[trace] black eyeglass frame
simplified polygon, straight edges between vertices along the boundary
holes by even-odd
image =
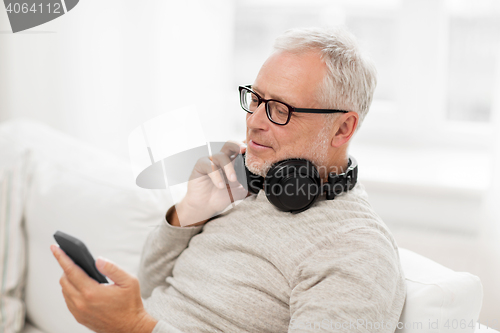
[[[247,110],[243,105],[242,91],[245,90],[249,91],[257,96],[259,100],[259,107],[264,101],[267,116],[269,120],[275,124],[284,126],[289,123],[291,116],[293,112],[306,113],[328,114],[333,113],[346,113],[350,112],[345,110],[331,109],[323,109],[301,108],[296,108],[285,103],[281,101],[273,99],[265,99],[261,97],[261,96],[251,89],[251,85],[247,85],[245,86],[239,86],[240,100],[240,105],[247,113],[253,114],[253,111]],[[272,120],[270,115],[270,111],[268,105],[270,101],[278,102],[288,107],[289,113],[288,111],[288,116],[287,120],[284,124],[278,123]]]

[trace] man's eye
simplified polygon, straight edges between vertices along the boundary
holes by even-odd
[[[277,110],[280,115],[287,115],[288,113],[288,109],[287,109],[283,107],[277,107]]]

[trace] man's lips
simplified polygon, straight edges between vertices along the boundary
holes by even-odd
[[[266,148],[272,148],[269,146],[264,145],[260,143],[259,143],[252,139],[252,140],[249,141],[249,144],[252,145],[252,144],[257,147]]]

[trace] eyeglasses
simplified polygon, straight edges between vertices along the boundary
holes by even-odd
[[[251,89],[251,85],[246,86],[239,86],[240,100],[241,107],[246,111],[251,114],[264,102],[268,119],[272,122],[278,125],[287,125],[293,112],[308,113],[316,113],[325,114],[341,112],[344,113],[350,112],[345,110],[325,109],[295,108],[283,102],[272,99],[264,99]]]

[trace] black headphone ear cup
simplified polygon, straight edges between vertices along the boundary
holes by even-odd
[[[278,208],[284,211],[295,213],[301,212],[309,208],[321,193],[321,182],[318,171],[311,162],[303,159],[289,159],[277,163],[271,167],[265,178],[263,186],[267,197],[270,202]]]
[[[245,189],[251,193],[256,194],[262,189],[264,181],[263,177],[254,174],[249,171],[245,164],[245,154],[239,154],[234,161],[234,167],[238,181]]]

